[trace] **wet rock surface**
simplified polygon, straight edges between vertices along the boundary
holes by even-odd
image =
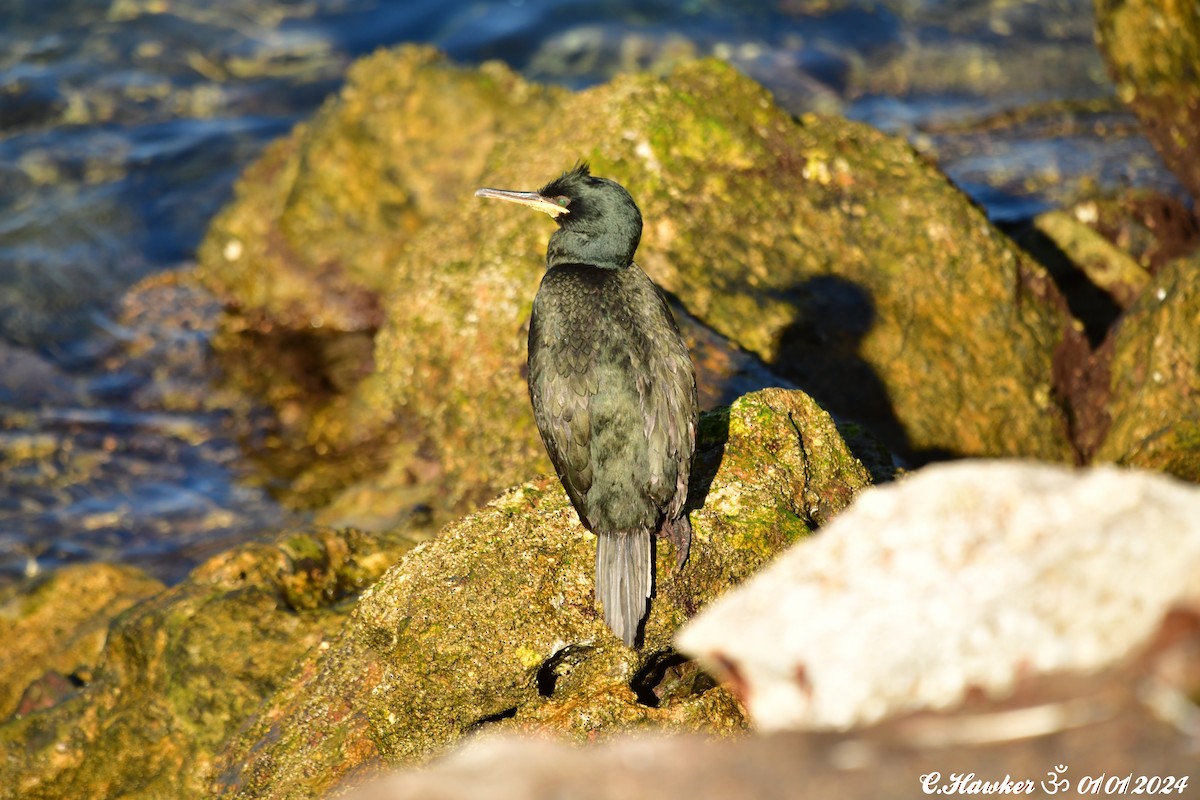
[[[0,589],[0,639],[6,643],[0,655],[0,718],[26,714],[56,704],[64,692],[72,692],[92,678],[113,618],[131,606],[163,590],[163,584],[134,567],[97,563],[72,566]]]

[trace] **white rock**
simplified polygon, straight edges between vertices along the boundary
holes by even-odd
[[[974,686],[998,696],[1025,675],[1066,670],[1093,670],[1114,662],[1147,640],[1171,606],[1200,606],[1200,488],[1161,475],[1106,467],[1081,470],[1022,462],[975,461],[928,467],[897,483],[870,489],[817,536],[798,544],[738,590],[714,603],[678,634],[677,646],[726,678],[740,694],[756,725],[763,730],[841,728],[867,724],[901,712],[952,707]]]

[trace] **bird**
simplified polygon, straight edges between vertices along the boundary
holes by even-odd
[[[692,533],[687,513],[688,487],[695,455],[698,408],[695,372],[691,357],[663,293],[633,260],[643,231],[641,212],[629,192],[617,182],[593,175],[584,161],[535,192],[480,188],[474,195],[517,203],[548,213],[558,225],[548,242],[545,272],[534,300],[528,335],[528,385],[536,425],[555,470],[583,526],[597,537],[594,592],[608,626],[629,647],[634,647],[648,610],[653,587],[653,535],[671,540],[676,546],[676,569],[682,569],[688,557]]]

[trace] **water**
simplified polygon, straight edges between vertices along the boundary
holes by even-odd
[[[264,490],[245,484],[248,471],[219,408],[197,401],[194,412],[178,412],[178,396],[208,395],[203,347],[217,310],[182,331],[169,318],[114,305],[135,281],[186,262],[241,169],[270,141],[313,112],[354,58],[382,45],[416,40],[436,44],[462,63],[501,58],[531,78],[580,88],[632,69],[665,70],[682,58],[716,54],[766,84],[789,110],[840,113],[910,137],[999,220],[1021,219],[1098,188],[1143,185],[1176,188],[1126,112],[1117,106],[1091,38],[1091,0],[1005,2],[781,0],[771,3],[704,0],[657,2],[560,0],[400,2],[377,0],[8,0],[0,18],[0,373],[0,580],[80,558],[135,561],[170,580],[213,548],[289,519]],[[1006,118],[1008,111],[1033,107],[1033,113]],[[163,288],[168,306],[182,294]],[[164,300],[153,291],[134,303]]]

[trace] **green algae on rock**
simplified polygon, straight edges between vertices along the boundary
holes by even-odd
[[[1132,256],[1111,242],[1082,219],[1079,208],[1073,213],[1061,210],[1048,211],[1035,218],[1033,225],[1070,259],[1087,277],[1091,283],[1111,297],[1122,308],[1127,308],[1149,283],[1150,275]],[[1096,207],[1083,204],[1083,209]]]
[[[163,589],[163,584],[134,567],[101,563],[92,563],[65,567],[0,589],[0,640],[5,643],[0,652],[0,720],[9,717],[13,712],[26,713],[44,705],[45,698],[26,697],[30,702],[17,704],[23,692],[37,680],[51,673],[67,676],[89,674],[94,670],[106,640],[109,625],[118,614]]]
[[[1095,0],[1097,39],[1117,86],[1118,95],[1137,115],[1148,137],[1164,160],[1196,200],[1200,201],[1200,160],[1195,157],[1200,144],[1200,5],[1191,0]]]
[[[631,189],[647,221],[637,262],[705,323],[762,358],[836,412],[868,422],[895,450],[1028,455],[1057,460],[1074,458],[1052,388],[1051,354],[1071,328],[1064,304],[1044,272],[991,227],[983,213],[905,143],[846,120],[806,117],[798,122],[774,105],[766,91],[725,64],[706,60],[682,67],[664,80],[632,75],[566,98],[524,136],[499,143],[490,159],[488,186],[533,184],[581,158]],[[542,463],[520,379],[521,337],[515,326],[527,318],[550,229],[481,207],[477,224],[448,221],[415,240],[401,263],[376,353],[383,381],[405,407],[419,410],[462,463],[513,463],[523,442],[525,460]],[[847,332],[839,304],[847,294],[860,328]],[[503,429],[488,426],[492,403],[518,411],[503,418]],[[484,397],[478,409],[466,401]]]
[[[1119,315],[1134,302],[1160,268],[1175,258],[1193,251],[1200,242],[1200,224],[1181,199],[1142,189],[1128,189],[1120,192],[1089,197],[1067,208],[1047,211],[1012,230],[1013,239],[1045,267],[1065,296],[1075,318],[1084,326],[1092,348],[1101,345]],[[1086,460],[1093,450],[1073,426],[1073,442]],[[1070,407],[1070,389],[1060,378],[1056,385]]]
[[[1111,426],[1096,453],[1095,460],[1168,472],[1186,480],[1200,483],[1200,337],[1200,254],[1174,261],[1162,269],[1121,320],[1106,347],[1111,355],[1109,363]]]
[[[547,477],[512,489],[476,513],[447,527],[436,539],[413,550],[363,596],[339,638],[323,652],[311,652],[294,680],[270,700],[220,760],[217,796],[275,798],[322,795],[339,782],[384,763],[415,763],[446,749],[467,732],[491,725],[547,730],[587,740],[633,726],[724,732],[740,730],[744,721],[728,694],[701,680],[683,681],[651,704],[655,669],[669,651],[672,632],[699,608],[758,569],[779,550],[812,530],[814,517],[837,513],[870,480],[867,472],[845,446],[831,418],[803,393],[767,389],[703,417],[694,489],[693,538],[690,562],[678,573],[668,545],[658,547],[658,583],[640,652],[625,648],[606,628],[591,599],[595,539],[581,527],[557,481]]]
[[[275,376],[287,359],[247,356],[265,384],[291,387],[274,405],[287,404],[297,442],[333,453],[401,434],[370,461],[376,470],[392,456],[436,465],[429,492],[448,507],[464,508],[548,466],[532,422],[523,375],[526,324],[552,226],[475,204],[470,191],[479,185],[538,185],[582,158],[631,189],[647,220],[637,263],[708,326],[755,354],[842,417],[861,419],[903,454],[1023,455],[1061,461],[1075,458],[1052,382],[1052,354],[1073,331],[1065,305],[1044,272],[991,226],[982,212],[904,141],[842,119],[789,116],[761,86],[719,61],[690,62],[664,78],[634,74],[576,94],[529,84],[498,63],[472,69],[455,68],[429,48],[404,47],[376,53],[356,66],[340,95],[244,175],[236,200],[216,219],[201,251],[200,275],[236,308],[222,349],[235,354],[253,345],[239,330],[306,337],[372,333],[380,325],[373,356],[346,373],[372,376],[304,402],[303,381]],[[328,494],[362,477],[332,458],[320,482]]]
[[[529,114],[555,92],[530,85],[500,67],[469,69],[451,67],[433,48],[412,46],[377,53],[353,64],[345,87],[310,120],[271,147],[237,184],[237,197],[214,221],[200,249],[200,274],[213,289],[244,311],[256,313],[287,329],[371,330],[380,323],[377,295],[387,287],[394,264],[417,230],[457,213],[461,198],[474,187],[493,143],[512,135],[522,121],[511,119],[512,104],[523,104]]]
[[[214,221],[200,251],[199,277],[237,310],[216,344],[235,382],[267,401],[280,414],[282,448],[317,451],[322,458],[293,469],[293,493],[302,505],[326,505],[342,489],[369,474],[386,470],[389,459],[420,460],[419,448],[441,455],[440,447],[428,447],[419,434],[406,442],[396,442],[396,430],[419,425],[401,412],[398,422],[369,380],[355,392],[359,382],[374,370],[370,339],[383,320],[379,297],[392,282],[395,264],[419,231],[461,215],[460,202],[479,184],[490,147],[526,123],[511,113],[514,103],[530,114],[557,92],[533,86],[497,65],[475,70],[452,68],[431,48],[414,46],[378,53],[353,65],[342,93],[329,101],[315,118],[272,146],[238,183],[236,199]],[[500,487],[520,477],[511,473],[497,474],[491,486]],[[420,263],[421,274],[439,269],[437,264]]]
[[[52,707],[0,723],[0,785],[24,798],[101,797],[204,797],[214,756],[264,698],[286,681],[296,660],[338,629],[350,610],[347,600],[375,579],[408,544],[401,538],[370,537],[350,530],[285,533],[276,544],[245,545],[210,559],[181,584],[143,601],[117,618],[108,630],[107,645],[93,672],[93,680]]]

